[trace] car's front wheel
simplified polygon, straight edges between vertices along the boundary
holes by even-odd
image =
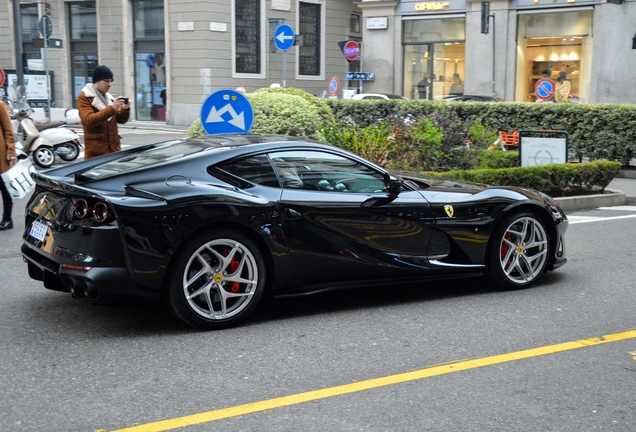
[[[263,295],[265,288],[265,267],[262,256],[255,244],[246,236],[238,232],[215,230],[191,241],[181,252],[171,272],[167,293],[169,305],[173,314],[190,325],[207,330],[211,330],[227,328],[235,325],[244,319],[255,309]]]
[[[536,280],[544,271],[547,264],[549,253],[549,241],[548,232],[542,220],[535,213],[526,211],[514,213],[504,218],[494,231],[488,248],[487,267],[487,275],[492,282],[504,289],[517,289],[524,288]]]

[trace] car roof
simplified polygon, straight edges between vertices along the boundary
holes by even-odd
[[[351,98],[355,100],[366,99],[406,99],[406,98],[400,95],[391,94],[375,93],[363,93],[359,94],[356,94]]]
[[[493,96],[479,95],[449,95],[442,100],[447,101],[478,101],[499,102],[504,100]]]

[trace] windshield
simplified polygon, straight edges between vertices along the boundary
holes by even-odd
[[[17,110],[21,110],[23,109],[28,111],[32,109],[31,108],[28,103],[21,86],[14,86],[16,85],[7,87],[8,100],[7,101],[10,108]]]

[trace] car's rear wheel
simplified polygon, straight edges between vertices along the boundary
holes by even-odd
[[[543,221],[535,213],[525,211],[514,213],[504,218],[494,231],[488,248],[487,265],[487,275],[492,282],[504,289],[519,289],[527,287],[532,283],[544,272],[549,256],[549,239],[548,232]]]
[[[238,232],[215,230],[191,241],[181,252],[172,270],[167,294],[169,305],[174,315],[191,325],[199,328],[211,330],[231,327],[243,320],[255,309],[263,295],[265,288],[265,267],[262,256],[255,244],[246,236]]]

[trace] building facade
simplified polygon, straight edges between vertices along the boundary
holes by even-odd
[[[546,75],[555,80],[563,73],[573,95],[593,103],[636,103],[636,87],[629,85],[636,62],[636,0],[520,0],[499,0],[488,2],[485,33],[481,1],[453,0],[427,2],[405,0],[54,0],[47,2],[20,0],[21,58],[29,100],[40,107],[47,95],[45,69],[50,70],[52,106],[63,108],[71,107],[97,64],[109,65],[116,78],[111,92],[134,99],[134,119],[187,125],[198,117],[202,102],[217,89],[244,87],[250,92],[275,83],[303,89],[318,96],[327,96],[330,77],[339,77],[343,90],[402,94],[410,99],[439,99],[453,93],[493,95],[508,101],[534,101],[536,82]],[[14,79],[17,61],[13,0],[0,3],[0,65],[8,74],[6,92]],[[273,38],[275,28],[282,23],[292,26],[297,36],[297,44],[284,53],[276,48]],[[347,61],[340,46],[351,39],[360,43],[360,58]],[[375,80],[364,82],[346,81],[346,71],[373,71]],[[42,49],[42,16],[50,16],[50,48]]]
[[[83,86],[90,81],[93,69],[99,64],[107,65],[114,73],[113,94],[127,96],[134,100],[134,119],[164,121],[171,124],[186,125],[198,117],[202,102],[214,91],[224,88],[244,87],[249,92],[275,84],[298,87],[318,96],[327,94],[329,79],[334,76],[343,77],[350,68],[358,67],[356,62],[347,62],[337,42],[360,39],[360,13],[351,0],[107,0],[34,2],[22,0],[20,4],[22,35],[22,58],[27,93],[32,105],[41,106],[46,95],[45,56],[52,82],[51,98],[55,107],[72,107]],[[7,73],[7,93],[16,75],[15,24],[13,18],[13,1],[0,3],[0,65]],[[285,52],[278,50],[273,41],[274,30],[281,23],[290,24],[297,36],[297,45]],[[61,48],[41,49],[41,20],[45,14],[52,20],[51,41],[61,40]]]
[[[536,101],[536,83],[545,76],[558,83],[559,76],[565,77],[571,89],[571,94],[585,101],[597,103],[636,103],[636,89],[629,85],[636,62],[636,2],[631,0],[497,0],[488,2],[487,22],[489,31],[484,33],[482,21],[482,1],[460,0],[430,1],[404,0],[363,0],[357,3],[363,13],[363,41],[366,46],[364,64],[375,71],[375,81],[366,87],[373,92],[397,92],[411,99],[438,99],[453,92],[454,77],[459,78],[461,91],[467,94],[490,95],[510,101]],[[387,23],[380,28],[375,24],[380,18]]]

